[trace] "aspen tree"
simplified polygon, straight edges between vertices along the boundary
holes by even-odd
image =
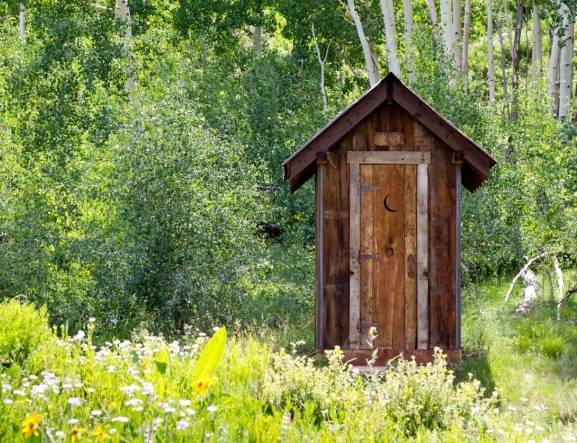
[[[380,0],[381,7],[384,21],[385,30],[386,46],[388,67],[391,72],[400,77],[400,68],[397,55],[396,32],[394,10],[392,0]]]
[[[380,78],[378,70],[371,53],[369,45],[364,32],[362,24],[355,7],[354,0],[347,0],[348,10],[352,17],[361,45],[363,52],[366,67],[369,79],[370,86],[373,87],[379,82]]]
[[[463,44],[461,61],[462,65],[462,73],[464,89],[466,92],[468,89],[468,77],[469,59],[468,61],[469,53],[468,55],[469,47],[469,38],[471,19],[471,0],[465,0],[465,13],[464,20],[463,39],[462,46]]]
[[[412,55],[412,46],[413,24],[413,17],[411,0],[403,0],[403,6],[404,18],[405,30],[404,34],[405,42],[405,57],[407,61],[407,65],[409,84],[415,81],[414,63]]]
[[[494,57],[494,39],[493,24],[492,9],[491,0],[486,0],[487,29],[487,48],[488,70],[488,79],[489,101],[491,105],[495,103],[495,80]]]

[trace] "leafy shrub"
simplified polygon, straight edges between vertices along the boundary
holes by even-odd
[[[46,308],[44,307],[37,311],[31,304],[18,301],[14,299],[0,302],[0,364],[9,365],[12,363],[23,364],[29,356],[37,347],[50,340],[53,336],[48,324]]]
[[[322,371],[315,367],[313,361],[306,357],[295,357],[282,352],[273,356],[273,360],[265,378],[264,394],[271,406],[288,409],[293,413],[312,414],[318,422],[324,417],[339,421],[344,420],[342,411],[362,410],[364,415],[370,411],[402,435],[415,436],[420,429],[443,430],[456,426],[478,431],[486,427],[485,418],[490,415],[495,398],[485,398],[479,381],[470,379],[455,386],[453,372],[447,368],[447,361],[441,350],[436,350],[434,363],[420,366],[413,360],[400,359],[390,365],[384,375],[375,372],[366,378],[359,377],[345,364],[341,363],[342,353],[338,350],[328,353],[328,364]]]

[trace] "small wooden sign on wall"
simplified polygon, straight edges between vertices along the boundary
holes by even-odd
[[[374,146],[387,146],[400,145],[404,144],[404,134],[401,132],[374,132]]]

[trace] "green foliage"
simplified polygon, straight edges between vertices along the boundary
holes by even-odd
[[[17,300],[8,300],[0,303],[0,366],[9,366],[14,363],[19,365],[23,365],[31,354],[41,345],[51,341],[52,333],[48,324],[47,311],[44,307],[37,311],[30,303],[23,303]]]

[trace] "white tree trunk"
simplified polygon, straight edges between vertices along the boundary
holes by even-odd
[[[492,11],[491,0],[486,0],[487,29],[487,40],[488,76],[489,103],[492,105],[495,103],[495,80],[494,57],[494,52],[493,47],[494,39]]]
[[[126,82],[126,87],[129,93],[136,89],[136,82],[134,74],[134,63],[132,59],[132,43],[131,20],[130,11],[128,3],[128,0],[115,0],[115,17],[121,22],[125,28],[124,39],[124,44],[130,59],[129,65],[131,73]]]
[[[381,7],[383,15],[385,30],[386,43],[387,59],[389,70],[397,76],[401,76],[397,53],[396,34],[394,10],[392,0],[380,0]]]
[[[453,40],[452,44],[455,61],[456,68],[459,73],[462,68],[462,51],[461,16],[461,0],[453,0],[452,5],[453,16],[452,18]]]
[[[541,21],[539,15],[539,11],[536,4],[534,2],[532,9],[532,61],[531,59],[532,78],[534,82],[541,78],[542,70],[542,52],[541,29]]]
[[[547,76],[548,92],[554,104],[555,114],[557,114],[557,108],[559,88],[558,80],[559,76],[560,43],[559,38],[559,31],[558,27],[554,27],[553,32]]]
[[[463,33],[462,66],[462,73],[464,89],[466,92],[468,89],[468,78],[469,62],[468,58],[469,42],[469,38],[471,19],[471,0],[465,0],[465,5],[464,28]]]
[[[560,312],[564,297],[565,297],[564,276],[558,260],[557,256],[553,256],[553,264],[555,272],[557,279],[557,284],[558,290],[556,300],[557,298],[556,308],[557,306],[557,320],[560,321]]]
[[[413,83],[415,79],[414,65],[414,61],[412,55],[412,46],[413,24],[413,20],[412,7],[411,0],[403,0],[404,21],[405,25],[405,30],[404,34],[405,42],[405,57],[407,61],[407,66],[409,83]]]
[[[362,23],[356,11],[355,7],[354,0],[347,0],[348,9],[353,19],[362,48],[370,85],[372,87],[378,83],[380,79],[377,66],[375,64],[371,53],[370,48],[363,29]]]
[[[572,87],[572,80],[573,68],[572,64],[574,41],[574,18],[566,4],[562,2],[560,10],[562,10],[563,26],[563,44],[560,51],[559,72],[559,110],[558,115],[560,119],[565,118],[569,112],[569,102],[571,97]]]
[[[453,52],[453,39],[454,35],[453,30],[453,18],[451,4],[452,6],[452,0],[440,0],[441,20],[442,31],[443,39],[443,44],[446,56],[447,55],[453,64],[454,61]]]
[[[507,83],[506,61],[505,54],[504,38],[498,19],[495,23],[501,54],[500,63],[502,79],[503,98],[506,108],[510,107],[509,106],[509,99]]]
[[[326,114],[328,111],[328,103],[325,84],[325,66],[328,55],[330,45],[330,41],[327,45],[324,57],[322,57],[320,49],[316,35],[314,24],[311,24],[313,39],[315,47],[316,56],[320,66],[320,90],[322,99],[323,107],[323,112]]]
[[[20,42],[24,44],[26,41],[26,36],[25,21],[26,17],[25,0],[20,0],[19,3],[19,15],[18,30]]]
[[[439,32],[437,15],[435,3],[435,0],[426,0],[428,8],[430,18],[433,30],[433,36],[437,44],[441,44],[441,41]]]

